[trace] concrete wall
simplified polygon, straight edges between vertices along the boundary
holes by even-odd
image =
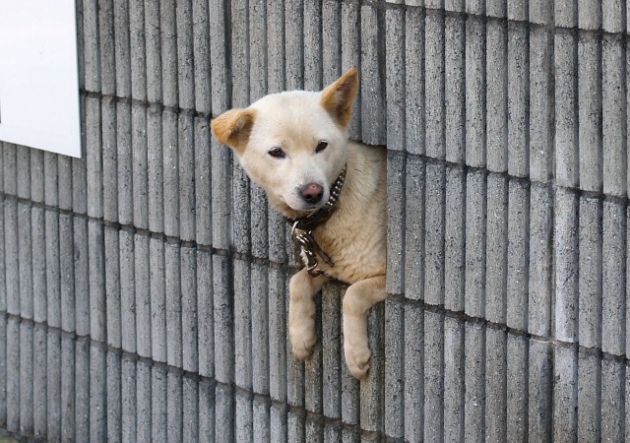
[[[413,442],[630,441],[630,305],[627,301],[628,251],[628,112],[627,4],[622,0],[410,0],[404,1],[262,0],[77,0],[85,157],[75,160],[5,143],[0,145],[0,430],[52,441],[372,442],[392,438]],[[369,323],[373,362],[370,380],[360,384],[349,375],[341,353],[340,285],[328,285],[321,296],[319,342],[312,360],[303,366],[292,359],[286,340],[287,282],[296,262],[284,222],[268,206],[260,189],[250,184],[228,151],[210,138],[207,120],[230,107],[245,105],[268,92],[298,88],[319,89],[354,64],[361,72],[361,89],[351,130],[352,138],[389,147],[389,215],[388,300],[373,310]]]

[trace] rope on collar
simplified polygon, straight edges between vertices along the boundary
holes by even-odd
[[[306,267],[310,276],[315,277],[325,272],[317,268],[319,263],[318,256],[322,258],[330,267],[335,266],[329,255],[321,248],[313,237],[312,230],[327,221],[336,209],[335,205],[338,199],[345,180],[346,168],[345,166],[331,187],[330,196],[325,205],[313,213],[295,220],[287,219],[288,223],[292,223],[291,236],[294,242],[300,247],[306,258]],[[299,229],[303,233],[297,233]]]

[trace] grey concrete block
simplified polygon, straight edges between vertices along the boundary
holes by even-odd
[[[444,7],[445,11],[454,12],[465,12],[466,2],[465,0],[445,0],[444,3]]]
[[[89,419],[90,441],[99,442],[105,441],[107,437],[107,425],[106,421],[108,408],[107,407],[107,375],[106,352],[102,345],[94,342],[91,343],[90,350],[89,376],[90,382],[90,394],[89,399],[90,415]]]
[[[578,378],[578,419],[577,423],[578,437],[579,441],[598,441],[601,437],[601,424],[600,417],[602,377],[601,370],[601,363],[596,355],[586,353],[581,351],[579,355]]]
[[[131,146],[132,164],[127,167],[131,169],[132,192],[133,208],[130,210],[133,215],[133,223],[135,227],[146,230],[149,226],[149,209],[148,168],[148,157],[147,110],[145,106],[141,106],[134,104],[131,109],[132,129],[132,148]]]
[[[215,441],[234,441],[234,396],[232,387],[220,384],[215,387]]]
[[[360,39],[360,5],[357,3],[349,3],[343,2],[341,5],[341,65],[342,69],[347,69],[353,66],[360,70],[361,66]],[[299,81],[293,73],[300,62],[298,54],[292,55],[291,51],[296,43],[290,43],[291,40],[299,41],[299,33],[297,39],[288,39],[286,46],[286,55],[294,60],[292,64],[287,63],[286,83],[287,89],[295,88]],[[352,109],[353,117],[348,128],[348,133],[351,138],[357,140],[361,139],[361,98],[359,90]],[[289,15],[289,9],[286,8],[285,16],[287,20],[287,26],[291,20],[295,20],[295,24],[289,26],[301,26],[300,19],[294,18],[293,14]],[[303,0],[290,0],[286,5],[295,8],[299,8]],[[286,26],[285,31],[285,35],[296,35],[296,33],[291,34],[287,33],[290,27]]]
[[[466,11],[470,15],[485,15],[486,9],[486,4],[485,0],[466,0]]]
[[[139,360],[136,363],[136,433],[136,437],[137,441],[151,441],[151,435],[151,361]]]
[[[267,94],[267,56],[268,50],[260,47],[260,43],[266,41],[267,33],[267,7],[266,2],[253,2],[248,4],[249,9],[248,14],[249,60],[249,77],[250,101],[255,101]],[[321,36],[315,37],[318,30],[314,29],[314,38],[321,43]],[[321,17],[321,9],[318,14],[313,18]],[[305,45],[305,54],[309,48]],[[319,54],[321,61],[321,51]]]
[[[579,289],[578,283],[579,277],[578,271],[579,265],[579,259],[578,254],[579,250],[578,241],[579,200],[576,194],[563,188],[558,187],[555,192],[554,225],[555,292],[554,315],[555,323],[554,336],[563,342],[574,342],[578,336],[577,324],[578,312],[578,301],[577,297]]]
[[[204,0],[192,1],[192,40],[193,54],[192,58],[193,62],[194,86],[194,109],[202,113],[207,115],[211,113],[211,101],[212,97],[210,85],[211,81],[211,76],[210,61],[211,57],[209,33],[210,19],[208,2]],[[214,9],[211,14],[214,15]]]
[[[17,158],[16,162],[17,188],[17,196],[23,199],[30,199],[31,195],[30,152],[30,148],[25,146],[17,145],[16,148],[16,154]]]
[[[304,78],[304,90],[320,90],[322,86],[322,30],[320,24],[322,13],[321,11],[323,2],[303,2],[303,28],[304,38],[303,42]],[[250,52],[250,57],[255,64],[255,56]],[[255,28],[250,21],[250,29]],[[250,37],[255,38],[255,34],[253,32]]]
[[[486,163],[486,83],[486,71],[485,67],[486,51],[486,31],[484,22],[476,18],[469,17],[466,22],[466,82],[465,86],[466,106],[466,164],[475,167],[484,167]]]
[[[531,28],[529,37],[530,55],[530,114],[529,127],[530,149],[530,178],[535,181],[545,182],[553,176],[553,132],[552,125],[554,108],[551,98],[553,94],[553,81],[551,77],[553,62],[552,58],[553,44],[552,36],[546,29],[538,28]],[[542,0],[541,5],[550,3]]]
[[[287,440],[292,442],[301,443],[305,442],[305,416],[293,410],[289,410],[287,418]]]
[[[166,361],[170,366],[181,367],[182,363],[182,302],[180,256],[180,245],[176,243],[166,243],[165,248],[164,260],[165,266],[165,300],[166,320],[165,324],[166,328]]]
[[[30,199],[34,202],[40,203],[44,202],[44,152],[37,149],[30,149],[30,188],[31,192]]]
[[[268,218],[267,222],[268,236],[269,260],[273,263],[285,263],[287,260],[287,248],[294,246],[287,243],[290,228],[286,222],[283,215],[274,209],[269,202],[267,212]]]
[[[424,441],[441,441],[443,437],[444,403],[444,387],[443,383],[444,373],[444,320],[442,314],[425,311],[424,316],[424,348],[423,352],[424,362],[424,378],[423,382],[424,392]]]
[[[465,370],[464,349],[465,341],[464,322],[456,318],[446,316],[444,320],[444,437],[445,441],[464,441],[465,405]]]
[[[308,416],[307,414],[305,422],[305,441],[308,442],[319,443],[323,443],[324,435],[324,424],[322,420],[315,416]]]
[[[47,400],[47,439],[61,441],[61,340],[61,335],[59,330],[49,330],[47,338],[47,390],[46,394]],[[7,355],[9,355],[10,345],[9,341],[7,344]],[[7,387],[7,399],[10,399],[8,385]],[[10,422],[8,414],[6,422]],[[10,332],[8,328],[7,335]]]
[[[507,428],[507,441],[519,441],[526,440],[528,424],[527,416],[528,412],[528,407],[527,402],[523,400],[528,398],[528,389],[527,376],[528,358],[527,339],[523,336],[508,334],[507,353]]]
[[[122,441],[122,391],[121,370],[121,358],[120,354],[114,351],[107,352],[107,395],[107,437],[108,441]]]
[[[555,34],[554,53],[555,85],[555,118],[554,122],[555,136],[555,177],[556,183],[563,186],[574,187],[578,185],[579,164],[578,145],[578,131],[579,125],[576,105],[577,101],[578,88],[576,71],[577,67],[577,40],[574,34],[568,31],[557,30]]]
[[[342,422],[354,425],[359,425],[361,418],[361,410],[360,406],[361,392],[360,382],[351,375],[344,362],[341,369],[341,418]],[[343,330],[340,339],[343,344],[344,339]],[[294,389],[289,385],[289,393]],[[290,358],[295,359],[292,355]],[[290,395],[288,399],[292,399]]]
[[[100,59],[100,92],[104,95],[114,95],[116,91],[115,52],[114,21],[114,2],[103,0],[98,0],[99,51]]]
[[[550,189],[541,185],[532,184],[530,190],[530,198],[529,259],[529,270],[528,287],[529,291],[528,310],[528,331],[535,335],[548,336],[550,332],[551,317],[552,279],[552,216],[553,208],[552,197]]]
[[[118,231],[110,227],[106,227],[104,236],[105,244],[105,283],[106,305],[107,311],[106,315],[107,335],[107,343],[114,348],[120,348],[122,343],[121,318],[120,279],[119,236]]]
[[[162,113],[162,135],[163,183],[164,232],[167,236],[178,237],[180,232],[179,220],[180,216],[179,203],[179,181],[178,174],[179,170],[178,161],[178,125],[177,114],[167,109]]]
[[[207,251],[197,249],[196,259],[196,286],[197,292],[196,296],[197,304],[196,308],[198,323],[198,342],[199,374],[208,377],[212,377],[214,373],[214,329],[213,306],[213,290],[212,255]]]
[[[244,254],[251,254],[251,242],[252,238],[251,225],[250,187],[251,183],[248,177],[235,157],[233,157],[232,174],[232,199],[231,203],[232,209],[232,241],[235,251]]]
[[[45,438],[47,427],[47,404],[46,400],[47,378],[47,354],[46,350],[47,346],[47,332],[45,327],[41,325],[34,326],[33,359],[33,435],[39,438]],[[3,340],[3,324],[0,320],[0,340]],[[2,346],[0,346],[0,358],[7,358],[3,353]],[[2,376],[2,370],[0,370],[0,379],[5,380]],[[0,409],[0,416],[4,417],[4,415]],[[2,401],[2,393],[0,393],[0,401]],[[1,392],[5,389],[0,389]]]
[[[604,0],[602,3],[602,28],[605,32],[616,33],[620,33],[626,31],[626,23],[624,19],[625,2],[622,0]]]
[[[0,364],[0,380],[6,381],[0,387],[0,425],[3,429],[7,429],[7,389],[8,383],[6,383],[7,379],[7,363],[8,359],[7,352],[7,317],[4,315],[0,315],[0,359],[3,363]],[[40,408],[44,409],[45,405]],[[44,382],[45,384],[45,378],[43,378]]]
[[[119,254],[120,276],[120,298],[122,341],[122,349],[128,352],[135,353],[137,349],[136,330],[136,303],[134,273],[134,235],[131,231],[119,230],[119,244],[120,250]]]
[[[398,236],[402,238],[393,243],[388,255],[390,264],[393,253],[403,250],[396,247],[404,248],[404,256],[401,260],[404,264],[404,290],[406,297],[414,299],[423,299],[424,286],[425,224],[425,191],[426,185],[425,162],[423,158],[416,156],[408,156],[406,160],[406,173],[404,187],[404,198],[399,202],[388,200],[388,204],[392,207],[389,216],[396,219],[404,218],[397,223],[404,224],[404,235]],[[390,181],[400,181],[395,177],[396,171],[390,171]],[[389,274],[388,281],[398,279]],[[406,200],[406,206],[402,205]],[[403,212],[397,214],[397,210]]]
[[[486,408],[486,389],[485,385],[486,371],[486,332],[485,327],[481,324],[465,323],[465,363],[466,367],[465,376],[464,431],[465,441],[483,441],[485,429],[484,419]]]
[[[108,179],[103,180],[103,216],[106,221],[118,221],[118,183],[117,160],[117,137],[116,114],[116,104],[113,99],[109,98],[102,99],[102,175]]]
[[[3,153],[3,180],[4,192],[6,195],[17,196],[18,182],[18,174],[17,151],[16,145],[4,142],[3,145],[2,155]]]
[[[621,356],[625,354],[625,326],[626,294],[625,286],[626,282],[625,274],[626,264],[626,212],[623,206],[611,201],[605,201],[603,205],[602,280],[602,351],[608,353]]]
[[[150,300],[151,312],[151,348],[153,360],[160,362],[166,362],[167,358],[167,346],[166,342],[167,338],[166,303],[165,268],[164,254],[165,244],[161,239],[151,238],[150,243],[149,271],[151,302]]]
[[[399,154],[393,153],[388,153],[387,169],[388,181],[388,195],[393,196],[388,198],[387,205],[388,221],[387,226],[388,250],[387,271],[387,292],[394,294],[400,294],[404,292],[404,261],[405,257],[401,252],[405,244],[405,214],[403,208],[405,188],[405,184],[403,172],[405,169],[405,157]]]
[[[210,0],[209,5],[209,10],[214,11],[214,14],[210,14],[210,37],[211,65],[212,113],[215,116],[224,111],[230,106],[231,88],[225,86],[230,84],[228,66],[228,56],[227,54],[229,34],[226,30],[229,29],[228,13],[226,6],[222,0]]]
[[[86,97],[85,102],[86,123],[85,130],[85,140],[86,146],[84,146],[87,189],[86,187],[87,213],[89,217],[99,218],[103,217],[103,165],[102,154],[104,147],[101,143],[101,132],[104,127],[101,118],[101,100],[95,97]]]
[[[169,369],[167,376],[167,441],[183,441],[183,397],[182,374]]]
[[[178,106],[178,74],[177,43],[177,31],[176,2],[172,0],[160,3],[159,7],[160,15],[160,38],[162,77],[162,102],[167,107],[174,107]]]
[[[387,145],[389,149],[401,151],[405,149],[405,99],[406,95],[405,84],[405,60],[404,13],[403,9],[390,9],[385,11],[386,17],[386,104],[387,130]]]
[[[487,188],[486,177],[484,171],[469,171],[466,178],[466,234],[465,247],[466,251],[465,268],[465,312],[469,315],[483,318],[485,314],[486,286],[486,244],[487,216],[486,212],[487,200],[486,196]]]
[[[46,323],[47,313],[46,269],[46,242],[45,238],[46,234],[45,212],[44,208],[32,206],[31,211],[31,222],[32,232],[31,236],[32,250],[32,273],[33,295],[33,318],[35,322]]]
[[[457,311],[464,311],[465,264],[465,232],[461,228],[465,222],[465,173],[462,168],[454,166],[447,166],[446,173],[445,236],[445,296],[444,305],[446,309]]]
[[[196,117],[194,121],[194,179],[195,213],[196,242],[201,245],[212,245],[212,184],[211,169],[212,165],[211,144],[210,140],[211,136],[207,120],[202,117]]]
[[[527,45],[522,43],[528,41],[528,34],[526,25],[522,23],[509,22],[508,27],[508,136],[510,149],[508,153],[508,170],[510,175],[523,177],[529,174],[529,148],[528,129],[527,125],[529,117],[529,55],[527,49]],[[508,8],[508,16],[514,16],[510,13],[511,1]]]
[[[235,382],[238,387],[251,390],[252,386],[252,339],[251,284],[251,271],[249,263],[236,259],[233,261],[234,279],[234,334],[235,356]]]
[[[283,405],[279,405],[272,403],[270,410],[270,427],[271,425],[270,440],[271,442],[276,441],[287,441],[287,408]]]
[[[323,365],[323,384],[322,388],[323,414],[325,417],[336,418],[341,418],[341,369],[344,362],[342,350],[343,346],[340,340],[341,336],[342,324],[341,311],[342,313],[341,296],[344,288],[332,284],[326,285],[322,293],[322,313],[321,315],[323,324],[321,337],[323,352],[322,367]]]
[[[150,269],[151,265],[150,258],[150,237],[139,234],[134,234],[134,256],[133,260],[134,268],[135,302],[136,314],[135,318],[136,322],[135,326],[137,343],[137,352],[140,357],[152,357],[151,328],[152,328],[151,307],[151,286]]]
[[[105,237],[103,226],[99,220],[88,220],[88,240],[89,244],[88,248],[89,278],[89,291],[88,295],[90,302],[90,337],[97,342],[105,342],[105,336],[107,329],[106,321],[105,290]]]
[[[556,27],[571,28],[577,26],[578,12],[578,5],[577,0],[555,0],[554,5],[554,19]]]
[[[73,216],[62,212],[59,217],[60,270],[61,269],[60,277],[61,309],[61,329],[67,332],[74,332],[76,327],[76,299],[74,275],[74,234],[73,236],[74,223]]]
[[[539,441],[551,441],[551,436],[552,408],[553,390],[553,375],[551,347],[548,342],[531,339],[529,345],[529,367],[528,371],[529,376],[528,427],[529,438]]]
[[[578,25],[580,29],[589,30],[598,30],[602,24],[602,3],[600,2],[588,0],[578,0]]]
[[[285,276],[284,272],[276,268],[270,267],[268,280],[269,290],[268,294],[269,330],[269,394],[272,399],[284,402],[287,397],[287,359],[293,359],[292,354],[287,356],[286,317],[287,308],[286,305],[287,296],[285,286]]]
[[[158,0],[144,0],[144,14],[145,30],[144,34],[146,57],[146,72],[147,94],[147,100],[152,103],[161,102],[162,96],[162,74],[161,41],[160,12]]]
[[[196,205],[195,196],[195,157],[194,134],[194,124],[192,116],[184,114],[180,114],[178,120],[178,151],[179,157],[177,163],[178,171],[177,176],[179,180],[179,194],[178,198],[179,206],[179,237],[184,241],[192,241],[196,238],[195,215],[195,209]]]
[[[528,259],[527,255],[530,223],[529,216],[530,210],[529,205],[530,199],[528,186],[518,180],[510,180],[509,184],[508,207],[508,249],[507,264],[508,268],[507,293],[507,325],[520,330],[526,330],[528,315],[527,311],[528,293]]]
[[[168,406],[167,401],[168,390],[167,385],[167,371],[165,367],[161,365],[153,365],[151,373],[151,440],[157,442],[167,442],[167,430],[168,426],[167,415]]]
[[[147,56],[145,42],[145,36],[147,32],[145,25],[145,9],[144,0],[129,0],[129,33],[131,82],[131,95],[135,100],[145,101],[147,98],[147,68],[146,64]]]
[[[119,97],[131,98],[131,62],[129,28],[129,0],[115,0],[113,9],[114,21],[115,64],[116,82],[116,95]]]
[[[269,251],[268,243],[269,239],[268,222],[268,212],[269,206],[264,190],[252,182],[250,189],[250,215],[251,231],[251,254],[255,257],[264,259],[268,257]]]
[[[442,11],[427,10],[425,21],[425,72],[424,76],[425,86],[425,136],[426,156],[434,158],[444,158],[445,152],[445,97],[445,62],[444,58],[445,44],[445,26],[444,15]]]
[[[235,417],[234,421],[235,431],[235,441],[253,441],[253,421],[252,398],[241,391],[237,391],[235,394]]]
[[[465,159],[466,152],[465,141],[466,125],[465,121],[466,117],[465,95],[466,85],[466,22],[464,16],[447,16],[445,20],[445,89],[445,113],[446,161],[463,164]]]
[[[408,8],[405,12],[405,74],[406,78],[405,89],[405,118],[406,122],[405,131],[407,152],[420,155],[425,153],[425,118],[426,114],[425,103],[425,95],[424,72],[425,65],[424,58],[425,51],[424,44],[425,23],[424,12],[421,8]]]
[[[589,91],[579,95],[579,142],[580,148],[579,152],[580,188],[587,191],[601,191],[602,185],[602,118],[601,67],[600,63],[601,55],[601,46],[598,38],[587,33],[580,33],[578,45],[578,91]],[[580,5],[587,2],[581,0]]]
[[[264,442],[270,442],[271,426],[269,408],[269,402],[263,397],[259,397],[255,396],[253,402],[253,443]]]
[[[162,115],[161,111],[156,105],[149,109],[147,116],[147,181],[148,187],[146,196],[148,205],[148,228],[153,232],[164,232],[164,198],[163,181],[164,177],[163,173],[162,142]],[[136,191],[142,191],[141,187],[136,187]]]
[[[251,290],[250,294],[251,312],[251,335],[252,369],[252,386],[255,393],[269,395],[269,302],[268,295],[269,291],[268,280],[268,268],[258,263],[252,263],[251,268]]]
[[[507,312],[507,281],[508,263],[507,259],[508,241],[508,182],[505,176],[501,175],[489,174],[487,178],[487,226],[486,247],[485,318],[492,322],[505,324]]]
[[[384,392],[385,402],[383,419],[385,432],[389,437],[400,438],[404,437],[404,341],[400,339],[404,336],[404,305],[399,301],[385,300],[385,363]],[[327,377],[326,370],[323,377]],[[324,409],[326,411],[326,399]]]
[[[86,161],[82,159],[72,158],[71,166],[72,170],[72,175],[67,182],[66,185],[72,187],[72,196],[71,194],[72,207],[67,209],[72,209],[73,212],[79,214],[86,214],[87,210],[87,176]],[[85,122],[82,122],[83,127],[85,127]]]
[[[425,0],[425,7],[428,9],[443,9],[444,7],[444,0]]]
[[[228,383],[233,382],[234,378],[234,322],[233,299],[231,269],[229,259],[223,256],[213,255],[213,283],[214,305],[215,367],[215,377],[219,382]],[[217,392],[217,396],[222,396],[222,392]]]
[[[76,363],[75,352],[76,343],[72,337],[68,335],[63,335],[61,341],[61,441],[69,441],[74,438],[74,434],[76,427],[76,393],[75,376],[74,372]]]
[[[507,100],[508,94],[508,53],[507,26],[500,22],[489,21],[487,25],[486,70],[486,113],[487,135],[487,166],[490,171],[501,172],[507,171],[508,163],[508,104]]]
[[[211,142],[212,156],[212,168],[211,172],[212,194],[212,243],[213,247],[220,249],[228,250],[231,245],[231,233],[232,229],[231,220],[231,210],[232,200],[231,153],[228,147],[222,146],[213,138]]]
[[[622,74],[625,62],[623,43],[621,37],[605,36],[602,43],[602,125],[603,187],[604,193],[608,195],[625,196],[627,189],[627,137],[619,134],[627,134],[627,107],[625,89],[625,80]]]
[[[20,428],[20,330],[18,319],[15,317],[10,317],[7,322],[6,337],[6,407],[6,430],[14,432],[18,432]]]
[[[128,225],[133,223],[133,157],[132,148],[133,140],[132,135],[131,104],[123,102],[118,102],[116,107],[117,115],[117,153],[116,157],[117,171],[118,203],[118,216],[117,220],[124,225]]]
[[[231,76],[231,82],[234,87],[232,90],[232,107],[244,107],[248,106],[250,102],[249,67],[250,56],[249,51],[249,30],[248,3],[234,3],[229,6],[231,9],[231,22],[228,33],[232,37],[231,53],[228,57],[228,63],[232,65],[228,68]],[[225,110],[223,109],[216,109],[216,114]],[[299,51],[303,51],[302,46]]]
[[[327,24],[326,28],[328,31],[322,32],[322,50],[323,86],[333,83],[343,72],[342,59],[342,48],[340,44],[341,28],[341,4],[338,2],[323,1],[322,4],[322,22]],[[277,49],[282,53],[274,55],[273,48],[269,47],[269,43],[273,43],[274,40],[282,37],[281,33],[274,32],[274,21],[280,21],[274,15],[282,17],[281,6],[281,2],[272,0],[267,6],[267,25],[270,30],[268,33],[268,71],[270,72],[276,61],[273,57],[277,58],[282,55],[283,48],[278,44]],[[277,90],[273,88],[273,93]]]
[[[197,271],[196,264],[196,250],[190,247],[181,247],[181,301],[182,321],[182,366],[185,371],[195,372],[199,372],[198,343],[198,324],[196,276]]]
[[[427,304],[440,305],[444,303],[444,283],[445,277],[444,273],[445,211],[445,165],[440,163],[426,163],[425,220],[424,246],[425,250],[424,261],[424,299]]]
[[[73,289],[74,293],[75,313],[75,323],[76,333],[80,336],[86,336],[90,334],[90,322],[91,308],[89,286],[89,262],[88,231],[88,219],[81,217],[75,217],[73,221],[74,239],[74,285]]]
[[[199,435],[200,441],[213,441],[215,432],[214,426],[215,422],[214,386],[210,380],[201,377],[199,384]]]
[[[507,398],[505,394],[507,385],[507,333],[500,329],[486,328],[486,345],[485,356],[486,360],[485,375],[485,421],[484,419],[486,441],[507,441]]]
[[[630,368],[626,367],[625,384],[625,392],[630,392]],[[626,414],[625,423],[625,437],[627,440],[630,436],[630,415]],[[625,411],[630,410],[630,396],[626,395],[625,402]]]
[[[267,85],[269,93],[282,92],[285,88],[285,75],[284,62],[286,58],[285,49],[284,20],[284,1],[278,0],[270,0],[266,2],[267,10],[267,16],[266,20],[267,26],[266,45],[267,43]],[[334,39],[336,47],[326,43],[327,34],[324,34],[324,66],[328,66],[333,71],[340,68],[337,53],[341,54],[341,46],[339,45],[340,25],[340,19],[329,18],[326,22],[330,22],[336,31],[330,34],[328,38]],[[323,5],[323,15],[337,15],[342,6],[336,2]],[[329,9],[334,9],[337,13],[331,13]]]
[[[547,1],[543,0],[532,0],[529,5],[529,22],[531,23],[543,25],[553,24],[553,14],[554,8],[552,2]]]
[[[75,350],[75,422],[74,437],[75,441],[90,441],[90,370],[90,344],[88,338],[82,337],[76,339]]]
[[[509,1],[507,10],[508,14],[508,20],[513,21],[524,21],[528,19],[528,2],[524,0],[517,0],[513,1]]]
[[[58,328],[61,324],[61,305],[60,282],[59,237],[59,216],[57,212],[52,210],[47,210],[45,215],[46,267],[47,322],[49,326]],[[7,299],[7,307],[9,307],[10,295],[10,280],[6,279]],[[5,269],[7,270],[7,276],[11,265],[11,261],[6,261]],[[5,253],[9,252],[10,243],[5,243]],[[5,242],[10,238],[5,232]],[[8,220],[6,212],[5,213],[4,222]],[[5,212],[7,203],[5,201]]]
[[[576,347],[560,346],[555,346],[553,363],[554,367],[553,416],[553,441],[564,442],[569,442],[576,441],[577,421],[577,375],[578,367]]]
[[[18,254],[11,259],[13,260],[18,259],[18,269],[20,308],[20,314],[23,318],[32,319],[33,317],[34,300],[32,280],[33,271],[32,267],[33,251],[32,246],[31,207],[24,203],[20,202],[17,204],[18,246]]]
[[[7,312],[6,269],[5,262],[6,258],[5,249],[4,214],[4,196],[0,195],[0,204],[2,207],[0,210],[0,224],[3,226],[0,229],[0,311],[4,313]]]
[[[580,197],[579,226],[579,276],[579,323],[578,328],[580,345],[588,348],[601,346],[602,287],[602,209],[600,201],[585,197]]]
[[[177,23],[175,36],[177,44],[176,52],[177,56],[177,80],[180,109],[193,109],[195,105],[195,88],[194,67],[193,44],[193,27],[192,6],[191,2],[176,2],[176,19]]]
[[[508,2],[505,0],[487,0],[486,3],[486,14],[488,17],[501,18],[505,18],[507,15],[507,7]]]
[[[307,412],[311,412],[320,415],[323,411],[323,352],[321,340],[318,340],[309,359],[304,362],[304,407]],[[316,317],[316,333],[318,338],[322,338],[322,323],[323,319],[321,313],[321,306],[318,302]]]
[[[623,407],[625,394],[625,366],[623,362],[604,358],[601,363],[601,441],[624,441],[624,426],[625,416]]]
[[[34,336],[33,326],[28,323],[20,323],[19,328],[19,424],[19,430],[21,434],[33,434],[34,417],[33,415],[34,405],[34,366],[33,355],[34,347],[33,334]]]
[[[182,441],[200,441],[199,436],[199,417],[200,413],[199,408],[198,379],[187,376],[183,376],[183,413],[181,419],[183,423]]]
[[[19,266],[19,260],[14,259],[20,256],[19,239],[18,204],[14,199],[4,201],[4,228],[5,278],[7,312],[10,314],[20,315],[20,305]]]
[[[58,157],[55,153],[44,152],[44,183],[45,203],[50,206],[58,206]],[[0,181],[0,187],[4,186],[3,185],[2,181]]]
[[[86,0],[82,2],[83,52],[84,87],[86,91],[95,92],[100,91],[99,28],[99,9],[97,0]]]

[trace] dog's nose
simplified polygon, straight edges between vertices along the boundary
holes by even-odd
[[[313,204],[318,203],[321,199],[323,195],[323,187],[315,183],[310,183],[302,188],[300,191],[301,198],[308,203]]]

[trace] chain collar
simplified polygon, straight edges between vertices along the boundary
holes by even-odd
[[[306,258],[306,265],[309,275],[315,277],[325,272],[317,268],[319,263],[318,256],[322,258],[328,266],[333,267],[334,263],[326,252],[322,250],[314,238],[312,232],[316,227],[326,222],[331,216],[336,209],[336,203],[338,199],[345,180],[346,168],[345,166],[331,187],[330,196],[325,205],[313,213],[295,220],[287,219],[288,223],[292,223],[291,236],[294,242],[300,247]],[[297,233],[299,229],[303,233]]]

